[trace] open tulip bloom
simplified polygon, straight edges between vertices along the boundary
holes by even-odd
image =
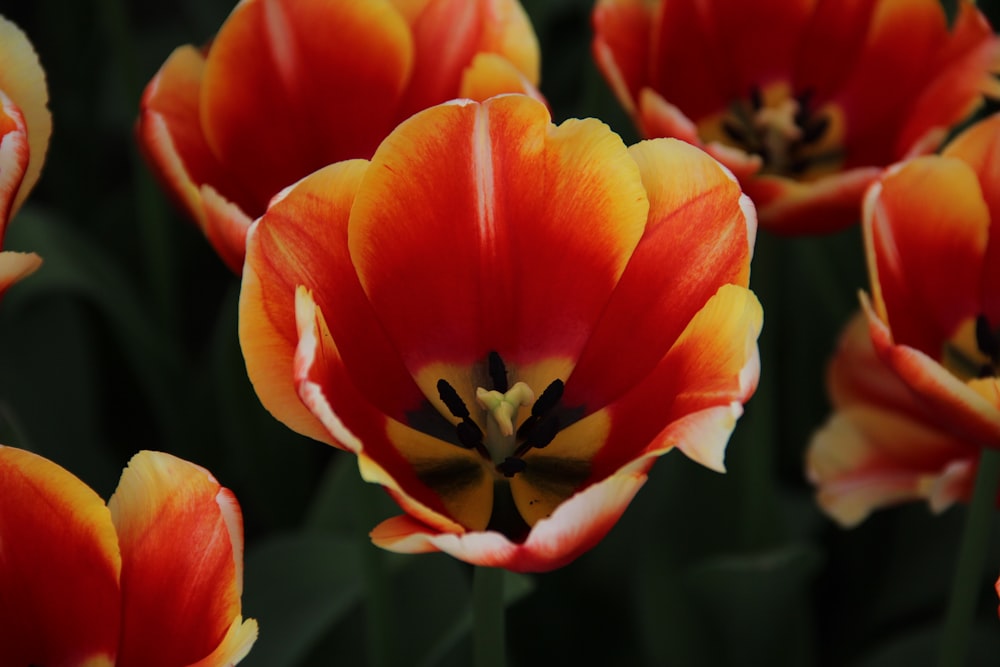
[[[37,56],[26,36],[17,26],[0,15],[0,249],[9,222],[17,212],[39,177],[51,133],[51,117],[47,107],[48,97],[44,73]],[[34,271],[42,262],[35,253],[4,251],[0,253],[0,296],[15,282]]]
[[[961,0],[950,31],[940,0],[863,0],[854,3],[837,0],[709,0],[599,0],[594,12],[594,55],[603,73],[645,137],[672,136],[702,147],[730,168],[756,204],[763,228],[790,234],[829,232],[857,223],[862,195],[887,164],[938,149],[949,127],[967,115],[986,94],[1000,97],[1000,86],[990,73],[1000,70],[1000,44],[982,14],[968,0]]]
[[[682,142],[660,139],[629,147],[597,120],[571,120],[554,127],[544,105],[525,95],[506,95],[480,102],[462,101],[432,107],[402,123],[368,160],[331,164],[279,194],[249,232],[240,308],[240,336],[249,375],[265,407],[295,430],[357,454],[362,477],[383,486],[406,512],[373,529],[374,543],[401,552],[443,551],[472,563],[524,571],[548,570],[566,564],[598,542],[624,512],[656,458],[674,447],[713,469],[722,470],[725,445],[745,402],[756,388],[761,308],[747,286],[755,229],[754,209],[729,173],[703,152]]]
[[[1000,115],[994,115],[963,132],[938,156],[917,157],[894,166],[865,194],[863,225],[872,296],[861,295],[876,353],[907,385],[928,410],[949,427],[952,432],[977,447],[1000,448],[1000,220]]]
[[[192,219],[196,221],[222,259],[237,273],[242,269],[247,227],[263,213],[272,195],[322,166],[348,158],[370,158],[378,144],[398,123],[420,109],[458,97],[480,99],[506,92],[538,94],[539,58],[537,39],[518,0],[243,0],[238,4],[210,44],[202,50],[187,45],[176,49],[144,91],[137,129],[138,140],[161,183]]]
[[[236,498],[203,468],[166,454],[146,451],[136,455],[123,472],[118,488],[107,504],[83,482],[51,461],[21,449],[0,446],[0,664],[21,667],[67,665],[93,667],[221,667],[235,664],[246,655],[257,636],[256,621],[241,618],[243,521]]]

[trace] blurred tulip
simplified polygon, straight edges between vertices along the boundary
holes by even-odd
[[[47,107],[48,97],[44,72],[39,62],[38,57],[27,37],[16,25],[0,16],[0,249],[8,225],[39,178],[51,132],[51,117]],[[42,260],[36,254],[4,251],[0,253],[0,297],[15,282],[37,269]]]
[[[241,512],[235,497],[202,468],[164,453],[139,452],[123,472],[119,486],[107,505],[79,479],[49,460],[23,450],[0,446],[0,665],[63,665],[159,667],[210,667],[236,664],[246,655],[257,636],[257,622],[241,618],[243,540]]]
[[[240,337],[250,377],[264,405],[279,419],[300,432],[357,454],[364,479],[383,485],[407,513],[380,524],[371,534],[376,544],[400,552],[444,551],[467,562],[522,571],[548,570],[566,564],[598,542],[624,512],[655,459],[675,446],[710,468],[722,470],[726,442],[759,377],[757,338],[763,316],[747,284],[755,231],[755,211],[730,174],[705,153],[680,141],[654,140],[626,148],[619,137],[597,120],[571,120],[554,127],[544,105],[524,95],[505,95],[480,103],[456,102],[431,108],[400,124],[369,160],[342,162],[311,175],[276,197],[249,233],[240,309]]]
[[[456,97],[481,99],[504,92],[537,93],[539,60],[537,40],[518,0],[246,0],[237,5],[212,42],[202,50],[187,45],[176,49],[146,88],[137,127],[138,140],[162,185],[198,224],[223,260],[235,273],[242,271],[246,231],[251,221],[263,213],[271,197],[284,187],[326,164],[352,158],[368,158],[393,127],[416,111]]]
[[[828,387],[834,413],[813,438],[806,456],[807,476],[817,488],[817,500],[825,512],[846,528],[862,522],[873,510],[909,501],[926,500],[934,512],[941,512],[956,501],[967,501],[970,497],[977,468],[979,448],[954,435],[909,389],[905,383],[876,356],[864,316],[859,314],[844,331],[837,351],[829,366]]]
[[[947,146],[941,155],[918,157],[893,166],[866,194],[863,209],[863,227],[872,291],[871,298],[862,293],[862,304],[867,315],[871,335],[877,354],[907,385],[929,411],[959,437],[979,447],[1000,448],[1000,231],[1000,114],[971,126]]]
[[[702,147],[732,170],[755,203],[763,227],[783,234],[827,233],[856,223],[863,194],[884,166],[904,158],[935,151],[950,128],[979,104],[983,93],[1000,97],[1000,83],[990,74],[1000,69],[1000,41],[972,2],[961,0],[950,31],[940,0],[712,0],[703,3],[690,0],[599,0],[593,16],[596,35],[593,45],[596,62],[645,137],[672,136]]]

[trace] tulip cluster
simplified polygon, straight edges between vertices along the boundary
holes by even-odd
[[[176,48],[148,83],[139,102],[134,137],[155,178],[239,280],[238,340],[249,381],[264,408],[288,428],[355,457],[361,478],[383,488],[403,512],[371,527],[372,543],[398,553],[441,552],[482,567],[539,573],[567,565],[598,544],[626,512],[657,460],[675,449],[702,467],[725,473],[728,441],[758,385],[763,308],[749,285],[758,227],[784,235],[822,234],[860,225],[870,285],[828,366],[827,384],[833,413],[808,444],[805,466],[820,508],[846,528],[886,506],[924,499],[935,512],[976,498],[977,475],[1000,446],[1000,115],[982,112],[985,99],[1000,98],[1000,39],[972,1],[960,0],[950,18],[937,0],[597,0],[592,15],[594,61],[643,139],[631,146],[598,118],[554,120],[539,87],[540,47],[527,14],[517,0],[241,0],[208,43]],[[26,449],[0,445],[0,665],[234,665],[247,655],[257,637],[257,621],[242,618],[243,523],[237,498],[205,469],[167,453],[143,451],[132,458],[108,504],[71,472]],[[44,71],[26,35],[0,16],[0,240],[39,177],[52,129]],[[37,254],[0,251],[0,295],[42,264]]]

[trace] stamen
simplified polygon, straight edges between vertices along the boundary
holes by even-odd
[[[523,459],[516,457],[507,457],[505,460],[496,466],[497,470],[505,476],[509,478],[514,476],[518,473],[522,472],[527,468],[527,464]]]
[[[436,386],[439,394],[439,397],[454,417],[461,419],[469,418],[470,414],[467,408],[455,389],[445,379],[439,379]]]
[[[981,314],[976,318],[975,327],[976,342],[980,351],[991,360],[994,365],[1000,365],[1000,337],[991,330],[989,322],[985,315]]]
[[[763,100],[762,93],[759,86],[753,86],[750,91],[750,101],[754,112],[760,111],[763,107]]]
[[[491,351],[488,356],[488,370],[494,390],[501,392],[506,392],[509,388],[505,364],[499,354],[495,351]]]

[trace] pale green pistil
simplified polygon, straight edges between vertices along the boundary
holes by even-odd
[[[487,429],[484,443],[494,463],[500,464],[516,451],[517,444],[514,426],[521,406],[532,406],[535,400],[535,393],[523,382],[517,382],[507,391],[490,390],[480,387],[476,389],[476,399],[481,408],[487,411]]]

